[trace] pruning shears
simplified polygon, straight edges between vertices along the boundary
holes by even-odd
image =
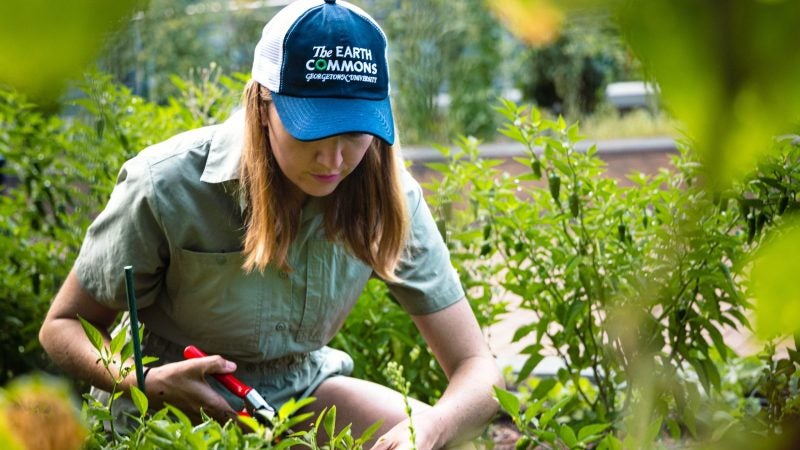
[[[238,412],[238,416],[253,417],[262,424],[269,424],[276,414],[276,410],[254,389],[247,385],[231,374],[214,374],[212,375],[232,393],[244,400],[245,406],[242,410]],[[193,345],[189,345],[184,350],[184,358],[189,359],[198,358],[207,356],[208,355]]]

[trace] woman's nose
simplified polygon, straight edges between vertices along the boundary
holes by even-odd
[[[316,156],[317,163],[330,170],[335,170],[339,168],[343,161],[343,151],[341,141],[338,137],[331,137],[322,141]]]

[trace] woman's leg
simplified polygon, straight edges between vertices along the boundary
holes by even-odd
[[[319,386],[313,395],[317,399],[306,410],[318,413],[324,408],[336,407],[336,429],[339,430],[348,424],[352,422],[352,435],[357,438],[370,426],[379,420],[383,420],[381,427],[372,437],[376,439],[397,424],[407,418],[402,394],[385,386],[364,380],[343,376],[338,376],[327,379]],[[414,412],[418,412],[431,407],[417,400],[409,398],[409,402]],[[320,435],[320,443],[328,439]],[[371,444],[364,447],[371,448]],[[319,432],[324,433],[320,428]]]

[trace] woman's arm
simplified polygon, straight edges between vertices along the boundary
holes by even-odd
[[[468,440],[477,436],[498,410],[498,404],[494,399],[493,386],[504,386],[504,381],[475,318],[467,301],[464,299],[436,313],[412,316],[413,320],[430,347],[449,379],[449,384],[440,400],[431,408],[412,416],[419,449],[440,448]],[[397,433],[407,436],[408,422],[402,422],[376,444],[375,449],[390,448],[382,446],[384,442],[397,442],[403,439],[390,439],[390,434]]]
[[[111,391],[114,382],[112,376],[119,374],[119,364],[111,364],[111,375],[98,360],[98,355],[85,333],[78,316],[93,324],[102,334],[107,346],[110,341],[108,330],[119,312],[99,303],[81,285],[73,269],[69,274],[54,300],[45,318],[39,334],[41,344],[52,360],[71,376],[84,380],[101,389]],[[218,356],[211,356],[164,365],[150,370],[146,380],[146,390],[151,403],[155,406],[167,402],[196,417],[201,406],[212,417],[220,419],[235,417],[235,413],[225,400],[208,385],[204,378],[205,374],[234,372],[236,365]],[[136,384],[135,371],[131,371],[117,388],[126,391]],[[133,366],[131,359],[123,364]]]

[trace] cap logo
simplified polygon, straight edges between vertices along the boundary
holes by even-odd
[[[352,81],[357,81],[371,83],[377,83],[378,64],[373,61],[372,50],[368,48],[345,46],[337,46],[331,48],[321,45],[312,47],[312,57],[305,63],[306,73],[305,78],[307,82],[316,81],[344,81],[348,83]]]
[[[276,14],[264,28],[261,39],[255,48],[252,77],[271,91],[273,103],[287,131],[296,139],[309,141],[352,132],[373,134],[391,145],[394,141],[394,121],[391,109],[388,56],[386,37],[377,22],[360,8],[344,1],[326,0],[295,0]]]

